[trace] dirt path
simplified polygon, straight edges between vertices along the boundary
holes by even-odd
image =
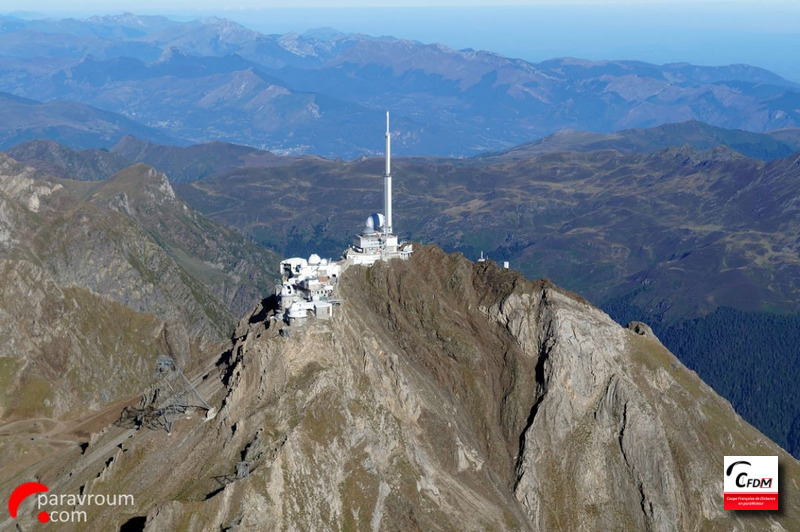
[[[45,439],[55,442],[79,443],[88,440],[91,434],[116,421],[124,407],[136,404],[141,396],[137,394],[111,404],[100,410],[89,413],[85,415],[66,419],[48,418],[33,418],[14,421],[0,426],[0,437],[19,437],[35,439]]]

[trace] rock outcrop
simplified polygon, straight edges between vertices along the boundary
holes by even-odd
[[[13,472],[1,486],[37,476],[56,493],[72,493],[91,483],[92,492],[135,494],[136,508],[90,508],[87,530],[117,529],[127,521],[139,523],[145,530],[706,530],[790,530],[800,519],[798,503],[800,464],[749,425],[653,337],[622,328],[584,300],[545,281],[531,282],[490,262],[473,263],[430,246],[417,250],[411,260],[348,268],[339,286],[345,302],[331,321],[315,321],[280,335],[282,324],[270,319],[270,300],[241,322],[230,347],[213,368],[196,380],[200,392],[218,413],[209,421],[200,412],[177,422],[172,432],[113,425],[81,454],[81,450],[65,451]],[[722,510],[722,465],[725,454],[778,454],[781,465],[781,512],[750,517]]]

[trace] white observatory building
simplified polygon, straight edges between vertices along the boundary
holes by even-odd
[[[384,200],[384,214],[378,213],[371,214],[366,220],[364,228],[360,234],[355,236],[351,245],[344,253],[344,259],[349,263],[370,265],[379,260],[388,260],[393,258],[408,259],[413,250],[411,242],[399,244],[397,235],[393,233],[392,216],[392,187],[391,164],[391,137],[389,121],[389,111],[386,116],[385,151]]]
[[[280,264],[281,283],[276,285],[275,293],[279,302],[279,308],[275,317],[292,325],[304,323],[311,314],[319,319],[329,319],[333,317],[334,306],[340,305],[343,301],[334,297],[335,288],[342,273],[349,265],[371,265],[379,260],[408,259],[413,252],[411,243],[398,243],[398,236],[393,232],[392,223],[391,137],[389,126],[389,115],[387,111],[386,120],[385,148],[386,152],[384,183],[384,214],[376,213],[369,216],[361,233],[355,236],[352,243],[344,252],[342,261],[338,262],[320,258],[317,254],[313,254],[307,259],[296,257],[283,260]]]

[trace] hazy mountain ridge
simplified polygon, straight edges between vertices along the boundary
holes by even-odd
[[[36,139],[17,144],[4,152],[15,160],[33,167],[42,172],[60,178],[87,181],[103,180],[130,165],[129,161],[106,150],[98,149],[74,150],[51,140]]]
[[[279,157],[267,151],[227,143],[215,142],[185,147],[164,146],[145,142],[132,137],[126,137],[110,150],[113,155],[123,158],[131,164],[141,162],[160,169],[168,175],[171,182],[181,182],[192,181],[228,172],[240,167],[261,167],[288,164],[293,160],[287,157]]]
[[[767,71],[746,65],[703,67],[685,64],[652,65],[633,61],[589,61],[567,58],[535,64],[483,51],[461,50],[400,39],[341,34],[331,31],[281,35],[263,35],[221,18],[182,23],[127,15],[92,19],[8,24],[0,34],[0,46],[9,51],[0,62],[0,90],[40,100],[74,100],[112,111],[179,139],[200,142],[222,140],[287,153],[315,153],[328,156],[353,157],[376,152],[380,147],[372,133],[384,109],[393,110],[397,126],[396,146],[406,154],[472,155],[484,151],[505,149],[567,128],[606,132],[696,119],[720,127],[760,132],[800,126],[798,86]]]
[[[217,142],[182,147],[161,145],[126,136],[108,150],[74,150],[54,142],[40,139],[24,142],[5,151],[9,156],[41,171],[61,178],[85,181],[103,180],[127,167],[141,162],[156,168],[167,175],[171,183],[192,181],[232,171],[239,168],[291,165],[295,158],[277,156],[269,152],[239,145]]]
[[[625,153],[649,153],[673,147],[686,145],[698,150],[706,150],[721,146],[725,146],[747,157],[768,161],[789,157],[798,151],[797,142],[800,138],[788,130],[765,133],[757,133],[740,130],[726,130],[695,121],[689,121],[680,123],[666,124],[646,129],[629,129],[607,134],[585,131],[563,130],[544,138],[518,146],[506,151],[494,154],[487,154],[482,157],[500,160],[517,160],[553,152],[576,151],[584,152],[606,149],[612,149]]]
[[[288,528],[420,530],[493,528],[507,530],[644,529],[660,531],[694,529],[789,530],[798,517],[797,462],[738,417],[731,407],[678,362],[641,323],[625,330],[581,298],[545,282],[531,282],[490,262],[477,264],[428,246],[417,249],[410,261],[350,268],[339,286],[346,302],[333,319],[280,335],[268,301],[243,320],[218,365],[193,380],[218,414],[206,422],[201,412],[179,419],[171,433],[132,425],[125,416],[115,426],[97,427],[86,448],[67,444],[58,452],[47,451],[48,436],[32,441],[30,451],[41,457],[37,463],[7,462],[3,486],[35,474],[57,494],[93,490],[135,494],[136,508],[93,507],[83,530],[106,530],[135,522],[142,530],[263,529],[265,522]],[[719,465],[723,455],[736,453],[778,455],[782,464],[781,511],[751,519],[739,512],[723,512]],[[249,464],[247,475],[236,475],[242,460]],[[171,475],[153,475],[168,463]]]
[[[39,102],[0,92],[0,149],[4,149],[25,141],[41,138],[45,138],[76,148],[96,148],[113,146],[124,135],[131,134],[158,142],[167,143],[175,143],[174,139],[170,135],[142,125],[123,116],[71,101]]]
[[[625,278],[635,288],[640,278],[680,271],[718,246],[728,265],[726,272],[772,270],[770,263],[757,258],[767,250],[755,244],[755,237],[767,239],[772,259],[787,267],[797,244],[793,239],[798,154],[764,164],[716,143],[744,138],[750,147],[768,145],[763,135],[723,130],[692,122],[643,130],[630,130],[602,137],[589,133],[587,150],[599,144],[610,149],[584,152],[546,152],[531,158],[532,151],[558,149],[564,144],[541,143],[502,154],[470,159],[399,158],[396,162],[399,210],[403,214],[399,228],[415,238],[436,238],[442,245],[463,249],[472,254],[482,251],[518,261],[547,248],[557,268],[551,271],[540,259],[529,263],[530,272],[553,277],[565,274],[564,265],[607,264],[617,269],[589,277],[577,287],[598,301],[616,294],[606,290]],[[82,167],[96,178],[96,157],[111,166],[143,161],[177,174],[176,186],[182,196],[202,211],[253,235],[264,234],[263,242],[286,253],[298,252],[291,247],[327,239],[325,253],[335,253],[361,225],[365,198],[379,199],[378,161],[372,159],[344,162],[311,157],[287,158],[239,146],[216,143],[181,148],[155,145],[128,138],[107,152],[79,152],[35,142],[20,145],[9,151],[42,170],[53,169],[76,179]],[[771,303],[790,310],[795,300],[792,286],[775,279],[774,293],[753,299],[755,306]],[[688,146],[659,149],[662,141],[680,137],[684,131],[697,133],[689,141],[715,148],[701,151]],[[710,307],[687,306],[703,312],[725,304],[741,307],[744,302],[731,295],[718,294]],[[595,246],[566,246],[581,255],[570,258],[558,254],[573,237],[585,243],[600,237]],[[460,226],[466,221],[482,220],[477,233]],[[293,189],[291,210],[282,207],[289,191]],[[611,249],[628,249],[622,263]],[[758,286],[762,274],[754,274],[749,290]],[[680,314],[687,310],[686,301],[680,304]],[[574,284],[581,275],[562,282]],[[625,240],[643,238],[637,245]],[[726,283],[710,283],[720,289]],[[680,260],[681,269],[671,267]]]

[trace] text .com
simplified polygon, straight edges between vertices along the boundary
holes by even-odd
[[[108,495],[98,494],[83,494],[79,495],[69,494],[58,494],[38,493],[37,498],[37,506],[39,510],[44,510],[39,515],[39,520],[43,522],[64,523],[82,523],[88,520],[88,511],[76,508],[95,506],[131,506],[135,504],[134,496],[129,494],[112,494]],[[67,507],[71,509],[52,509],[55,507]]]

